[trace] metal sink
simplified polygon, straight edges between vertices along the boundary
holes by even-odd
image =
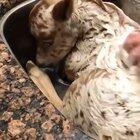
[[[25,2],[24,2],[21,4],[12,9],[7,13],[4,16],[1,21],[0,28],[0,32],[2,39],[7,46],[13,56],[16,60],[23,68],[26,72],[26,64],[28,60],[31,60],[35,62],[36,46],[36,41],[34,37],[30,34],[29,28],[28,24],[29,26],[28,20],[29,14],[34,5],[36,4],[38,0],[30,0]],[[59,74],[55,69],[48,67],[43,68],[43,70],[48,73],[54,85],[57,92],[61,98],[63,97],[66,91],[69,86],[66,82],[64,83]]]

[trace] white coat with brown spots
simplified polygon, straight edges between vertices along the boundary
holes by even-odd
[[[66,117],[73,121],[76,125],[80,126],[81,130],[93,138],[97,140],[139,140],[140,136],[140,80],[135,67],[129,67],[129,62],[127,59],[127,53],[122,48],[128,35],[139,29],[139,25],[127,17],[120,9],[109,3],[103,3],[99,1],[92,0],[80,2],[69,0],[62,0],[64,1],[56,2],[48,7],[46,11],[49,11],[50,22],[53,26],[46,31],[45,41],[51,35],[52,46],[47,51],[44,58],[37,61],[46,64],[57,63],[65,56],[68,54],[65,67],[66,73],[70,79],[76,79],[70,86],[63,100],[63,101],[58,97],[48,77],[38,68],[33,64],[29,62],[27,66],[30,76],[32,79],[40,89],[54,105],[57,109],[63,113],[65,117]],[[35,28],[31,28],[33,33],[37,36],[37,39],[40,32],[39,26],[34,25]],[[46,23],[49,22],[46,18]]]

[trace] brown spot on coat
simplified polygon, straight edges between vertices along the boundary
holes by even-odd
[[[131,130],[127,130],[125,134],[131,136],[135,135],[133,134],[135,133]]]
[[[85,121],[84,123],[84,119],[82,122],[82,125],[84,125]]]
[[[68,104],[70,105],[70,100],[68,100]]]
[[[112,140],[111,136],[105,136],[104,134],[103,139],[104,140]]]
[[[120,114],[117,112],[115,112],[115,115],[118,116]]]
[[[88,92],[88,97],[90,97],[90,92]]]
[[[92,104],[93,102],[92,98],[91,100],[90,100]]]
[[[107,112],[103,111],[102,110],[101,115],[105,120],[106,118],[106,113]]]
[[[126,105],[124,101],[118,103],[121,107],[125,107]]]
[[[82,109],[80,112],[80,117],[83,118],[84,118],[84,115]]]
[[[76,120],[78,118],[78,114],[76,114],[75,117]]]
[[[90,129],[92,127],[92,123],[90,121],[89,125]]]

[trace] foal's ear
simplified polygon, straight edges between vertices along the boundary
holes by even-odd
[[[54,6],[54,7],[52,11],[52,15],[55,20],[59,21],[63,21],[67,20],[71,17],[73,10],[73,0],[63,0],[59,2]]]

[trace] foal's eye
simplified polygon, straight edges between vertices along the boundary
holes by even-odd
[[[49,46],[48,47],[52,46],[53,42],[52,40],[47,40],[43,42],[47,45],[45,46]]]

